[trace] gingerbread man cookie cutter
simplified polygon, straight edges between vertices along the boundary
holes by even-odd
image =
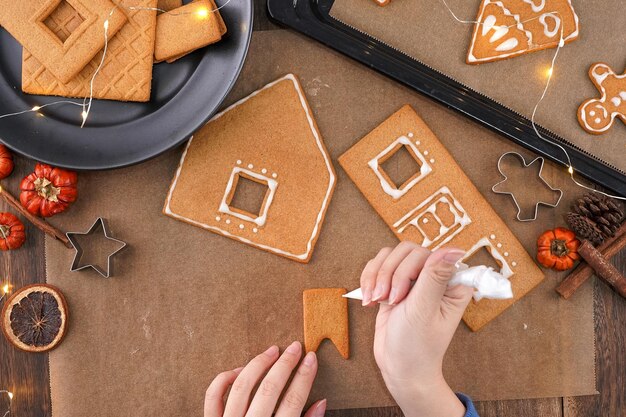
[[[517,210],[516,219],[521,222],[528,222],[535,221],[537,218],[539,206],[542,205],[553,208],[556,208],[559,204],[563,196],[563,191],[557,188],[553,188],[542,175],[545,159],[542,157],[538,157],[527,164],[525,159],[521,154],[511,151],[513,152],[506,152],[499,157],[497,164],[497,168],[503,179],[492,187],[492,191],[497,194],[501,194],[510,195],[512,198]],[[513,156],[520,160],[524,168],[529,167],[539,160],[541,165],[539,166],[538,178],[551,190],[559,193],[559,197],[557,198],[556,202],[552,203],[544,201],[537,201],[534,210],[534,214],[532,218],[522,218],[520,217],[522,209],[514,193],[509,191],[501,191],[497,188],[508,180],[508,178],[501,167],[502,160],[509,156]]]
[[[594,63],[589,70],[589,76],[595,86],[602,95],[599,99],[595,98],[587,100],[579,107],[578,114],[578,119],[581,126],[589,133],[598,135],[604,133],[610,129],[616,118],[620,118],[626,124],[626,72],[621,75],[617,75],[607,64],[601,63]]]

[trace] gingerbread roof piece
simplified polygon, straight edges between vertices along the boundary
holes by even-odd
[[[514,57],[523,54],[557,46],[562,36],[565,43],[572,41],[578,37],[579,31],[579,22],[570,0],[483,0],[479,10],[467,57],[467,64],[477,64]]]
[[[165,203],[164,214],[261,249],[301,262],[309,262],[336,183],[335,172],[300,84],[294,75],[290,74],[267,85],[213,117],[189,142],[183,154]]]

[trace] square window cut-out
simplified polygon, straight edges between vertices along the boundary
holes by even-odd
[[[43,23],[63,44],[70,36],[86,19],[69,3],[65,0],[62,0],[54,10],[43,20]]]
[[[462,261],[470,267],[483,265],[492,268],[496,271],[500,271],[502,264],[495,259],[491,253],[487,246],[482,246]]]
[[[470,266],[484,265],[488,267],[492,267],[506,278],[512,277],[513,272],[507,261],[491,242],[486,237],[481,239],[471,248],[467,251],[466,255],[462,260],[462,262]]]
[[[277,186],[277,181],[264,175],[239,167],[235,167],[231,173],[219,211],[223,213],[228,214],[243,220],[253,222],[259,226],[263,226],[267,219],[267,214],[272,202]]]
[[[395,199],[400,198],[422,179],[433,170],[417,147],[410,139],[405,136],[401,136],[374,158],[368,162],[368,164],[380,181],[383,191]]]

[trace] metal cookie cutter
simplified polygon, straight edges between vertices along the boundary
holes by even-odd
[[[506,194],[511,196],[517,209],[517,213],[516,218],[518,221],[525,222],[533,221],[537,219],[539,205],[543,205],[554,208],[558,206],[563,196],[563,191],[557,188],[553,188],[542,175],[543,168],[545,161],[543,157],[538,157],[527,164],[524,157],[520,154],[516,152],[506,152],[499,157],[497,164],[497,168],[499,172],[504,178],[504,179],[493,186],[492,191],[497,194]],[[524,219],[520,218],[521,208],[514,194],[508,191],[498,191],[497,187],[506,182],[508,178],[501,168],[501,162],[508,154],[517,157],[522,163],[525,169],[539,160],[541,161],[538,176],[545,185],[553,191],[559,191],[559,196],[557,200],[554,204],[548,203],[550,202],[539,201],[535,204],[535,208],[533,217]]]
[[[67,232],[66,235],[75,250],[75,255],[70,270],[72,272],[82,270],[87,268],[91,268],[98,272],[102,276],[106,278],[110,277],[112,268],[111,267],[111,258],[121,250],[128,245],[124,242],[110,236],[106,220],[99,216],[88,231],[83,233],[79,232]],[[102,233],[105,239],[118,243],[118,247],[112,252],[107,255],[106,270],[104,270],[99,264],[92,263],[81,265],[81,260],[84,254],[84,250],[80,245],[76,237],[80,235],[84,236],[93,234]]]

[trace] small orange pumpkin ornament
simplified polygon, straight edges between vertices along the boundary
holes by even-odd
[[[576,237],[575,233],[565,228],[559,227],[552,230],[548,230],[539,236],[537,243],[538,250],[537,253],[537,260],[542,266],[560,271],[564,271],[573,267],[575,261],[579,259],[578,249],[580,242]]]
[[[13,157],[11,153],[5,145],[0,144],[0,179],[3,179],[9,176],[13,170],[14,166]]]

